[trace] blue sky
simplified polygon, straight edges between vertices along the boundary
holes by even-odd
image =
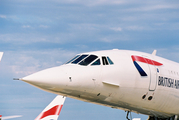
[[[90,51],[113,49],[115,48],[141,51],[151,53],[155,49],[157,49],[157,55],[179,62],[179,1],[177,0],[151,0],[149,1],[137,0],[68,0],[0,0],[0,51],[4,52],[3,58],[0,64],[0,72],[1,88],[0,93],[1,97],[0,102],[0,114],[5,116],[12,115],[22,115],[24,116],[13,120],[33,120],[52,100],[56,95],[39,90],[39,89],[20,81],[13,81],[12,78],[20,78],[43,69],[60,65],[78,53]],[[101,119],[106,120],[125,120],[126,113],[123,111],[101,106],[79,101],[73,99],[67,98],[59,119],[64,120],[97,120]],[[134,117],[140,117],[147,120],[147,116],[133,114]]]

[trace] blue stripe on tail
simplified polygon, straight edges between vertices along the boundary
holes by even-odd
[[[134,64],[141,76],[147,76],[147,74],[145,72],[139,65],[135,60],[134,63]]]

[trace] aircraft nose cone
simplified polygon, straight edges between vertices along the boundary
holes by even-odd
[[[62,88],[66,86],[68,77],[67,76],[65,72],[61,69],[59,68],[61,67],[54,67],[56,68],[51,68],[44,70],[41,71],[25,77],[21,79],[21,80],[30,84],[34,86],[38,87],[42,89],[48,89],[53,88],[57,86]]]

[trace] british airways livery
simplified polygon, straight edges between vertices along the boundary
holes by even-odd
[[[139,113],[144,114],[149,116],[148,120],[179,120],[179,64],[163,58],[156,56],[156,50],[151,54],[141,52],[126,50],[121,50],[115,49],[113,50],[109,50],[92,52],[82,53],[77,55],[69,61],[63,65],[51,68],[41,71],[20,79],[34,86],[46,91],[68,97],[114,108],[121,109],[126,111]]]
[[[41,112],[35,120],[57,120],[61,111],[62,108],[65,100],[67,98],[59,95],[57,95],[51,103]]]

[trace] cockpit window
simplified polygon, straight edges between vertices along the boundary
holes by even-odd
[[[66,64],[70,63],[80,56],[81,55],[76,55],[78,56],[73,57],[71,60],[66,63]]]
[[[82,65],[87,66],[88,65],[98,57],[95,55],[91,55],[89,56],[85,59],[80,62],[79,64]]]
[[[101,64],[100,59],[98,59],[92,64],[90,65],[100,65]]]
[[[110,58],[108,57],[107,56],[108,61],[110,64],[110,65],[114,64]]]
[[[103,65],[110,65],[114,64],[110,58],[108,57],[102,56],[102,59]]]
[[[106,57],[103,56],[102,59],[103,65],[108,65],[109,64],[106,58]]]
[[[97,57],[99,56],[93,55],[84,54],[80,55],[77,55],[65,64],[73,63],[71,64],[77,64],[81,65],[86,66],[90,64],[92,65],[90,66],[98,65],[102,65],[100,64],[107,65],[113,65],[114,64],[112,60],[107,56],[102,56],[102,60],[100,60],[101,59]],[[101,62],[102,61],[102,64]]]
[[[87,57],[89,55],[81,55],[81,56],[76,59],[76,60],[71,63],[76,64],[79,62],[83,59]]]

